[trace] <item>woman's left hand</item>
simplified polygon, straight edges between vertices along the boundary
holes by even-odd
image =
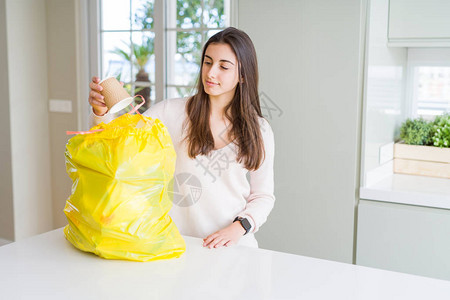
[[[225,228],[214,233],[210,235],[204,239],[203,247],[216,248],[223,246],[230,246],[236,244],[239,240],[245,233],[245,230],[239,222],[235,222]]]

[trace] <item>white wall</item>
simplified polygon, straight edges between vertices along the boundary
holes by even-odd
[[[8,79],[11,149],[12,181],[14,216],[13,232],[15,241],[53,229],[52,204],[50,180],[49,126],[48,121],[47,66],[46,4],[44,0],[6,0],[7,49],[8,57]]]
[[[351,263],[353,258],[354,218],[357,191],[359,187],[359,156],[360,116],[362,97],[362,76],[365,15],[365,1],[355,0],[285,0],[281,1],[261,0],[239,1],[239,28],[247,32],[255,43],[260,71],[260,91],[265,93],[282,111],[282,115],[274,114],[269,120],[274,130],[276,146],[275,168],[276,200],[275,207],[267,222],[256,235],[261,247],[293,253]]]
[[[13,202],[12,177],[11,154],[10,116],[8,73],[7,37],[6,22],[6,0],[0,0],[0,90],[2,95],[0,101],[2,109],[0,109],[0,196],[0,237],[10,240],[14,240],[14,225]]]
[[[66,200],[70,196],[71,190],[72,182],[66,172],[64,152],[66,143],[73,136],[66,136],[66,130],[78,130],[77,117],[78,117],[77,106],[77,99],[78,95],[82,90],[78,83],[77,72],[77,67],[86,62],[78,61],[76,50],[76,41],[75,2],[80,0],[46,0],[46,4],[47,16],[46,20],[47,28],[47,59],[48,81],[48,95],[49,99],[62,99],[72,101],[73,113],[50,112],[48,115],[50,143],[51,163],[51,178],[53,205],[53,224],[55,229],[67,225],[67,219],[63,212]],[[81,83],[84,88],[88,88],[89,81]],[[87,95],[82,100],[87,102]]]
[[[395,137],[399,135],[397,128],[403,119],[404,115],[406,74],[407,56],[407,48],[387,48],[387,42],[388,10],[389,0],[372,0],[370,3],[369,33],[367,43],[367,66],[365,98],[365,110],[364,123],[363,127],[365,131],[364,152],[363,168],[366,173],[380,166],[379,161],[379,150],[381,146],[394,141]]]
[[[68,223],[62,211],[66,200],[70,194],[71,181],[66,173],[64,157],[65,144],[69,138],[64,131],[78,129],[76,108],[78,95],[77,69],[76,50],[76,0],[0,0],[0,86],[3,96],[0,123],[1,142],[0,165],[1,163],[0,237],[9,240],[16,240],[63,226]],[[74,113],[48,113],[48,98],[71,100]],[[89,85],[87,80],[84,85]]]

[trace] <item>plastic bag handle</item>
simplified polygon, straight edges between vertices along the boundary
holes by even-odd
[[[136,95],[132,98],[139,97],[142,99],[142,102],[135,107],[131,104],[130,104],[132,107],[133,109],[127,114],[132,114],[136,112],[137,114],[141,115],[138,110],[138,109],[144,105],[146,101],[145,100],[143,96],[139,95]],[[66,131],[66,135],[83,134],[89,134],[102,131],[105,129],[95,129],[97,130],[81,131]]]
[[[66,135],[83,134],[88,134],[92,133],[99,132],[103,131],[105,129],[96,129],[98,130],[82,131],[66,131]]]
[[[135,107],[131,104],[130,105],[134,108],[129,112],[127,113],[132,114],[136,112],[136,113],[140,114],[138,110],[138,109],[144,105],[146,101],[145,100],[143,96],[139,95],[136,95],[132,98],[139,97],[142,99],[142,102]]]

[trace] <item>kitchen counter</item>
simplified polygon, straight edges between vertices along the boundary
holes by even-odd
[[[360,189],[360,198],[362,199],[404,204],[437,208],[450,209],[450,179],[421,176],[416,175],[396,174],[389,174],[380,180]]]
[[[450,282],[446,281],[370,268],[278,252],[241,246],[213,249],[203,248],[201,239],[185,236],[186,252],[178,259],[149,262],[138,262],[103,259],[92,254],[79,251],[66,241],[61,228],[0,247],[0,299],[196,299],[365,299],[450,299]]]

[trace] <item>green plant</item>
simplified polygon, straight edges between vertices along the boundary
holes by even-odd
[[[132,94],[132,87],[130,83],[124,83],[123,87],[131,96]],[[134,91],[135,94],[137,94],[142,90],[145,88],[143,87],[136,87]],[[115,77],[120,83],[121,79],[121,74],[119,74]]]
[[[139,71],[143,70],[154,51],[153,46],[152,40],[149,38],[143,38],[142,44],[139,45],[134,43],[131,46],[133,54],[133,64],[138,67]],[[130,51],[128,50],[126,51],[120,48],[116,48],[110,52],[121,56],[126,61],[132,61],[130,55]],[[124,45],[129,48],[129,44],[123,41]]]
[[[434,133],[432,137],[433,145],[439,147],[450,147],[450,115],[449,113],[439,116],[436,117],[433,123],[433,131]]]
[[[224,22],[225,10],[224,1],[218,0],[192,0],[188,1],[182,0],[176,0],[177,4],[176,26],[180,28],[199,28],[206,25],[212,28],[217,28],[224,27]],[[177,53],[181,54],[186,61],[196,62],[198,65],[201,61],[202,47],[202,38],[199,33],[193,33],[190,31],[180,31],[176,33],[177,49]],[[202,24],[205,20],[201,21],[201,18],[206,18],[208,19],[207,24]],[[206,10],[202,12],[201,9],[203,1]],[[204,42],[208,39],[208,35],[203,37]]]
[[[136,10],[134,21],[137,27],[141,29],[152,29],[153,27],[153,23],[154,5],[153,1],[148,1],[144,3],[143,2],[141,7]]]
[[[145,71],[145,67],[154,51],[153,43],[151,39],[147,37],[143,37],[142,44],[138,45],[139,44],[132,43],[131,48],[127,43],[122,41],[129,50],[126,51],[122,49],[117,47],[113,50],[111,52],[123,57],[122,58],[126,61],[131,61],[139,70],[136,76],[136,82],[149,82],[150,84],[149,74]],[[139,111],[142,113],[149,108],[151,90],[150,86],[144,87],[137,86],[134,92],[135,95],[139,92],[147,101],[144,106],[141,107]],[[129,89],[131,91],[131,84]],[[131,51],[133,55],[130,55]],[[129,93],[132,95],[134,93]],[[123,87],[127,88],[126,86]]]
[[[400,137],[404,140],[406,144],[415,145],[432,145],[432,138],[434,131],[434,127],[432,122],[427,121],[422,118],[417,119],[407,119],[402,125],[400,129]]]

